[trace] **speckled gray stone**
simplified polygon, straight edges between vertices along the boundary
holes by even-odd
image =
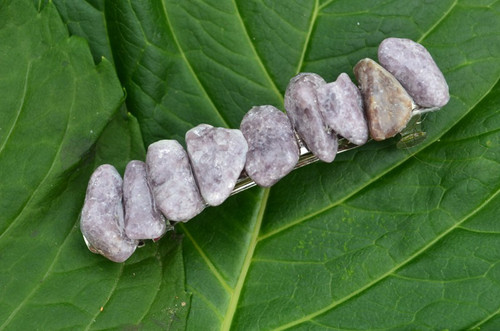
[[[182,146],[176,140],[161,140],[149,145],[146,158],[148,178],[157,206],[167,219],[178,222],[186,222],[201,212],[204,208],[204,202],[200,194],[193,175],[187,154]]]
[[[319,108],[317,97],[317,89],[327,83],[319,75],[311,73],[301,73],[290,80],[285,95],[285,108],[293,126],[310,151],[320,159],[325,162],[332,162],[336,155],[338,147],[337,136],[331,132],[323,121]]]
[[[92,252],[100,254],[115,262],[123,262],[131,256],[137,247],[138,242],[127,237],[124,230],[124,217],[122,199],[122,180],[119,174],[113,166],[106,164],[98,167],[94,172],[91,177],[87,188],[85,200],[81,215],[80,227],[85,240],[89,248]]]
[[[125,231],[128,238],[135,239],[157,239],[163,236],[167,229],[165,221],[162,214],[157,210],[155,201],[149,186],[146,173],[146,166],[144,162],[135,160],[129,162],[124,173],[123,186],[123,198],[125,210]]]
[[[240,125],[240,129],[248,143],[248,150],[245,168],[246,172],[255,183],[263,187],[270,187],[290,172],[298,162],[299,156],[299,148],[290,121],[286,115],[275,107],[269,105],[253,107],[244,117]]]
[[[335,82],[329,83],[321,86],[318,90],[318,100],[323,118],[326,124],[336,133],[347,139],[353,144],[360,145],[366,143],[369,134],[363,108],[363,102],[361,94],[359,90],[346,73],[341,73]]]
[[[246,140],[240,130],[235,129],[217,128],[207,124],[201,124],[187,132],[185,137],[188,153],[196,180],[202,196],[207,204],[214,206],[219,205],[227,199],[232,191],[244,167],[248,148]]]
[[[403,130],[411,117],[412,105],[412,99],[398,81],[386,70],[374,61],[370,59],[363,59],[356,64],[354,72],[361,87],[367,119],[371,137],[375,140],[383,140],[391,137]]]
[[[447,104],[449,100],[449,89],[445,79],[442,73],[430,54],[425,47],[409,39],[397,38],[388,38],[381,43],[378,50],[378,58],[381,65],[395,76],[418,105],[422,107],[441,107]]]

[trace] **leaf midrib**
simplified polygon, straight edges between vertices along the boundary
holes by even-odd
[[[238,305],[243,287],[251,265],[253,256],[258,242],[257,238],[261,228],[263,219],[269,196],[270,189],[266,187],[263,192],[254,227],[252,232],[250,241],[239,276],[228,306],[226,312],[221,329],[224,331],[229,331],[231,327]]]

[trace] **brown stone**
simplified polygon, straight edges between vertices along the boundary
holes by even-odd
[[[374,61],[367,58],[358,62],[354,69],[355,76],[359,82],[364,101],[370,134],[373,139],[379,141],[392,137],[404,129],[410,118],[413,105],[412,99],[399,82],[386,70]]]

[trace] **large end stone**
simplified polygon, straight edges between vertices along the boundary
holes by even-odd
[[[293,126],[309,150],[321,160],[325,162],[332,162],[336,155],[338,147],[337,136],[331,132],[323,121],[319,108],[319,104],[317,98],[317,92],[318,88],[327,83],[319,75],[311,73],[302,73],[292,78],[287,88],[285,95],[285,108]]]
[[[241,123],[240,128],[248,144],[248,150],[245,168],[248,175],[259,185],[265,187],[270,187],[291,171],[297,163],[299,158],[299,149],[289,118],[282,112],[271,105],[253,107],[244,117]]]
[[[135,239],[156,239],[162,237],[167,228],[162,214],[157,210],[155,202],[147,180],[146,165],[141,161],[133,160],[128,163],[125,171],[123,183],[123,198],[125,209],[125,231],[128,238]]]
[[[412,99],[398,81],[386,70],[374,61],[370,59],[363,59],[357,63],[354,69],[355,75],[360,85],[365,107],[371,137],[375,140],[383,140],[392,137],[404,129],[411,116],[412,108]]]
[[[366,143],[368,136],[368,128],[363,109],[363,102],[360,91],[346,73],[341,73],[335,82],[329,83],[321,86],[318,90],[318,100],[323,118],[326,124],[336,133],[347,139],[353,144],[360,145]]]
[[[147,173],[149,181],[157,206],[168,220],[186,222],[201,212],[204,208],[204,203],[197,186],[193,175],[187,154],[182,146],[176,140],[161,140],[149,145],[146,158]]]
[[[185,137],[188,153],[201,194],[208,205],[215,206],[219,205],[227,199],[234,188],[237,181],[244,167],[248,148],[247,143],[241,131],[236,129],[216,128],[207,124],[201,124],[187,132]]]
[[[105,164],[98,167],[94,172],[91,177],[87,188],[85,200],[81,215],[80,227],[85,240],[89,248],[92,252],[100,254],[115,262],[123,262],[131,256],[137,247],[138,242],[127,237],[124,228],[124,217],[122,199],[122,180],[119,174],[113,166]]]
[[[449,100],[449,89],[445,79],[442,73],[428,51],[421,45],[409,39],[395,38],[388,38],[381,43],[378,50],[378,58],[381,65],[396,77],[412,97],[416,104],[422,107],[441,107],[447,104]]]

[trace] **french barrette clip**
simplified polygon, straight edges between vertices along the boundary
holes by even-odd
[[[379,64],[371,59],[361,59],[353,69],[359,85],[359,89],[344,72],[335,81],[328,83],[319,75],[312,73],[302,73],[292,78],[286,90],[284,101],[286,114],[271,105],[253,107],[244,117],[239,129],[218,128],[207,124],[201,124],[186,133],[187,152],[176,140],[161,140],[152,144],[148,148],[145,162],[134,160],[127,165],[123,179],[112,165],[100,165],[90,178],[81,215],[80,226],[85,242],[90,250],[116,262],[125,262],[145,239],[159,240],[177,222],[186,222],[196,216],[207,206],[217,206],[230,196],[256,185],[269,188],[294,169],[317,161],[332,162],[337,154],[364,144],[370,139],[381,141],[398,135],[402,136],[397,146],[401,148],[411,147],[426,138],[420,127],[421,114],[439,109],[449,102],[448,86],[443,75],[427,50],[421,45],[408,39],[388,38],[381,43],[378,50]]]

